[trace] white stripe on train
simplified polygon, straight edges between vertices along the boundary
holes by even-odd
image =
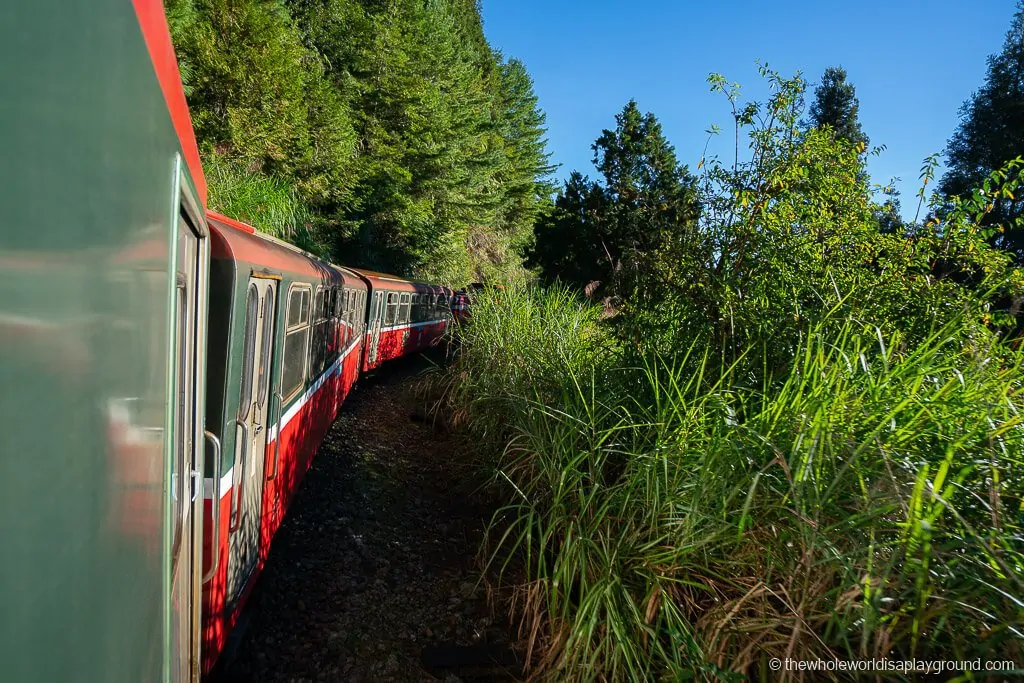
[[[357,338],[353,340],[345,351],[289,408],[284,414],[281,423],[282,431],[317,392],[328,378],[335,374],[340,373],[343,362],[358,345],[361,340]],[[220,477],[218,488],[219,498],[223,498],[232,488],[233,466]],[[439,319],[407,325],[400,325],[381,328],[381,332],[395,331],[407,328],[410,329],[444,322],[448,319]],[[213,499],[214,482],[213,477],[204,479],[204,499]],[[280,433],[276,424],[267,431],[272,435],[267,442],[268,447],[277,440]]]
[[[327,379],[340,372],[343,362],[353,350],[359,345],[360,339],[353,340],[345,351],[289,408],[285,413],[281,422],[281,430],[300,412],[302,408],[322,386]],[[220,477],[218,488],[219,498],[223,498],[231,489],[234,471],[233,466]],[[214,479],[210,478],[204,478],[204,499],[213,499]],[[268,434],[272,435],[267,442],[268,447],[277,440],[279,433],[276,423],[268,429]]]

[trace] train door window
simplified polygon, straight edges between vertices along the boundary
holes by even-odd
[[[345,340],[346,342],[350,340],[352,336],[352,290],[345,290]]]
[[[408,323],[410,320],[410,293],[402,293],[400,296],[400,304],[399,323]]]
[[[250,285],[247,293],[246,308],[246,325],[244,335],[245,340],[241,384],[241,391],[238,412],[238,419],[243,421],[247,418],[252,402],[252,379],[254,367],[254,356],[255,352],[254,343],[260,303],[257,289],[255,285]]]
[[[351,330],[351,337],[355,337],[358,333],[359,326],[358,305],[358,292],[354,290],[350,291],[349,304],[349,315],[348,319]]]
[[[182,437],[185,433],[188,399],[187,364],[183,359],[188,349],[188,318],[187,291],[184,279],[179,277],[176,292],[176,328],[177,388],[175,423],[175,431],[177,442],[177,452],[172,460],[172,505],[174,521],[172,547],[175,558],[181,542],[182,525],[177,522],[183,517],[183,506],[185,498],[181,484],[182,474],[188,466],[187,439]]]
[[[352,335],[351,324],[351,290],[344,290],[343,295],[342,339],[343,346],[347,347]]]
[[[327,309],[326,302],[328,295],[328,290],[318,287],[315,299],[313,338],[311,353],[309,357],[310,363],[309,377],[313,379],[319,376],[324,367],[327,353],[327,326],[328,322],[326,317]]]
[[[286,400],[290,399],[304,384],[310,332],[309,311],[311,288],[307,285],[293,285],[289,292],[288,309],[286,319],[287,323],[283,356],[282,391]]]
[[[357,334],[362,334],[362,325],[367,317],[366,306],[364,305],[368,293],[360,291],[355,293],[355,330]]]
[[[257,403],[261,409],[269,393],[269,386],[272,342],[274,330],[274,309],[275,303],[274,298],[275,292],[273,287],[268,287],[263,298],[263,325],[261,345],[261,361],[258,368],[259,375]]]
[[[412,316],[411,321],[415,323],[422,321],[421,300],[421,295],[415,292],[412,296]]]

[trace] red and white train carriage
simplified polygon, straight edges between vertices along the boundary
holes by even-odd
[[[319,445],[360,373],[376,368],[385,361],[422,349],[442,339],[451,317],[449,289],[383,274],[335,266],[230,218],[207,211],[211,239],[206,427],[220,442],[220,454],[212,446],[206,453],[202,651],[204,673],[213,668],[266,560],[271,541]]]

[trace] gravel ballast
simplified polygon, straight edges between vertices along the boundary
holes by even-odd
[[[221,663],[218,679],[231,682],[380,681],[515,681],[521,676],[500,607],[494,620],[476,558],[485,525],[494,508],[474,493],[480,483],[472,473],[469,443],[432,425],[412,391],[426,360],[417,358],[395,362],[374,377],[361,379],[323,443],[272,545],[268,561],[250,600],[234,642]]]

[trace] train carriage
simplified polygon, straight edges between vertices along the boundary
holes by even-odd
[[[418,282],[381,273],[359,269],[353,269],[366,283],[369,290],[366,337],[363,353],[362,365],[364,372],[376,368],[383,362],[420,350],[438,342],[444,335],[451,317],[450,300],[453,293],[449,288]]]
[[[201,498],[196,497],[202,455],[208,231],[203,214],[206,187],[163,11],[159,0],[99,1],[77,4],[37,0],[10,4],[0,25],[0,82],[6,103],[0,109],[4,166],[0,189],[6,214],[0,237],[0,494],[0,604],[0,658],[6,680],[184,681],[198,679]]]
[[[205,537],[203,655],[203,671],[212,669],[267,557],[271,540],[319,445],[358,374],[358,363],[366,285],[354,273],[321,261],[292,246],[259,233],[247,225],[210,211],[208,217],[212,238],[208,388],[206,424],[223,445],[219,460],[209,452],[205,483]]]

